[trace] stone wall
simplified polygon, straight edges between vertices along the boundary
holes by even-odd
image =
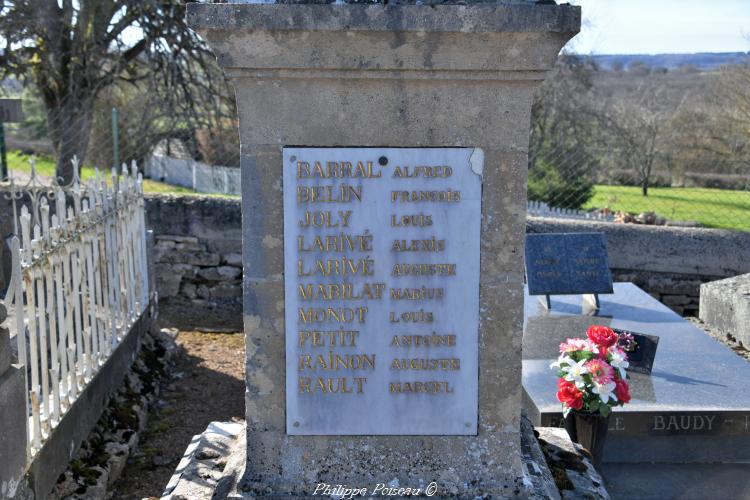
[[[187,196],[181,197],[160,195],[146,197],[147,227],[154,230],[155,239],[154,256],[155,280],[159,298],[160,324],[187,329],[191,328],[236,331],[242,329],[242,300],[241,215],[239,199],[197,196]]]
[[[695,316],[698,312],[700,288],[702,283],[750,272],[750,233],[698,228],[684,228],[540,218],[530,217],[527,222],[527,232],[533,233],[548,232],[602,232],[606,233],[611,270],[615,281],[631,281],[680,314]]]
[[[240,329],[242,320],[241,297],[241,218],[239,199],[198,196],[181,196],[149,195],[147,199],[147,225],[154,230],[156,240],[155,255],[156,283],[160,299],[160,323],[183,328]],[[631,281],[679,313],[687,315],[698,315],[699,290],[702,283],[750,272],[750,233],[706,229],[662,227],[529,217],[526,232],[604,232],[607,236],[610,261],[615,281]]]

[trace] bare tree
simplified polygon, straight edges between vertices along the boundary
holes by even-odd
[[[160,90],[152,94],[158,97],[161,116],[168,118],[178,111],[180,120],[205,120],[207,106],[220,115],[234,112],[233,104],[226,102],[232,95],[226,88],[226,83],[216,69],[214,57],[198,36],[188,29],[184,21],[184,0],[0,0],[0,37],[5,46],[0,49],[0,78],[15,76],[30,81],[38,88],[46,109],[50,136],[57,153],[57,176],[68,182],[73,174],[70,160],[74,154],[82,157],[87,149],[96,99],[105,90],[116,84],[127,83]]]
[[[671,121],[675,110],[680,106],[672,107],[665,104],[666,100],[663,95],[664,88],[646,83],[637,92],[638,98],[634,100],[620,100],[607,102],[599,108],[598,119],[605,141],[609,146],[615,163],[634,173],[644,196],[648,196],[648,192],[657,163],[662,162],[667,165],[671,160],[668,145],[672,139]]]
[[[531,200],[546,202],[552,206],[567,208],[579,208],[593,196],[593,171],[598,165],[592,146],[593,129],[595,125],[591,93],[593,86],[593,78],[598,69],[591,59],[584,56],[565,54],[559,58],[553,74],[538,89],[532,108],[531,131],[529,149],[528,195]]]
[[[750,64],[746,63],[742,65],[730,66],[722,69],[718,95],[718,118],[720,135],[713,141],[719,154],[723,157],[730,157],[734,162],[743,164],[747,173],[750,162]]]

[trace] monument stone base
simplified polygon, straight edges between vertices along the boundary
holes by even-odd
[[[205,38],[236,90],[241,141],[244,321],[246,340],[246,463],[238,491],[247,496],[309,498],[321,483],[373,489],[379,484],[425,489],[435,483],[438,497],[527,497],[520,442],[523,258],[530,113],[535,90],[555,64],[560,48],[581,28],[579,7],[513,0],[463,5],[332,4],[187,4],[188,24]],[[447,251],[406,255],[399,262],[423,266],[458,266],[458,281],[465,269],[478,268],[479,284],[462,294],[475,300],[471,310],[445,306],[461,289],[446,283],[446,301],[414,300],[415,310],[466,321],[452,332],[447,321],[413,321],[413,331],[400,330],[390,315],[404,304],[387,296],[371,298],[389,314],[353,323],[333,316],[312,320],[296,302],[307,263],[332,258],[328,248],[299,257],[297,242],[313,234],[290,210],[336,211],[364,205],[367,196],[378,196],[372,210],[355,210],[351,218],[375,235],[379,250],[333,251],[336,256],[362,262],[371,258],[381,286],[402,275],[388,266],[397,251],[386,245],[402,238],[417,239],[416,233],[398,233],[390,216],[448,213],[446,198],[410,200],[410,193],[440,185],[444,196],[457,179],[419,178],[420,187],[400,192],[396,173],[344,179],[337,175],[304,176],[306,161],[283,157],[312,149],[351,148],[367,164],[386,166],[371,149],[411,148],[422,156],[429,149],[454,148],[481,153],[482,162],[470,161],[481,207],[465,225],[481,227],[471,243],[480,248],[441,262],[462,243],[448,222],[420,234],[445,240]],[[310,396],[307,383],[289,383],[306,375],[305,353],[297,355],[295,338],[312,330],[359,329],[363,339],[387,339],[398,333],[448,333],[467,340],[455,348],[454,381],[461,381],[466,412],[441,412],[437,394],[384,392],[379,401],[357,391],[378,416],[384,407],[402,407],[382,418],[378,427],[364,433],[350,415],[340,419],[335,402],[351,396],[330,389]],[[435,384],[439,371],[416,375],[416,369],[393,368],[394,355],[386,341],[364,353],[372,360],[369,380],[413,378]],[[363,372],[337,367],[313,368],[316,377],[356,377]],[[443,281],[428,281],[412,273],[403,278],[403,287],[443,286]],[[313,285],[342,284],[342,273],[317,274]],[[444,423],[431,432],[414,431],[414,422]],[[336,194],[364,188],[359,204]],[[424,346],[410,352],[415,359],[431,356]],[[442,399],[445,409],[455,410],[458,397]],[[392,194],[407,193],[408,209]],[[315,228],[321,236],[331,237],[332,229]],[[294,405],[305,396],[314,399],[309,405]],[[468,207],[469,201],[450,195],[450,199]],[[328,156],[322,165],[343,160]],[[380,182],[385,197],[371,186]],[[463,421],[445,415],[470,415]],[[434,168],[447,163],[418,163]],[[327,304],[342,309],[342,300]],[[385,319],[388,328],[374,328]]]
[[[235,500],[257,498],[257,492],[248,492],[242,480],[245,470],[247,443],[244,423],[230,422],[211,422],[204,432],[193,437],[161,497],[174,500],[229,499]],[[529,420],[524,418],[521,430],[522,462],[523,469],[522,480],[523,488],[505,493],[504,498],[522,498],[526,500],[553,500],[561,498],[559,492]],[[594,471],[590,476],[582,475],[581,483],[595,483],[598,476]],[[430,498],[454,498],[456,496],[438,492]],[[392,481],[382,486],[389,488],[395,487],[396,483]],[[320,498],[329,498],[333,495],[319,493]],[[285,496],[273,495],[273,498],[292,498]],[[606,492],[602,484],[599,489]]]

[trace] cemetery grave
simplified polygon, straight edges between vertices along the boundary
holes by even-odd
[[[750,274],[700,284],[744,269],[748,235],[687,230],[665,233],[664,251],[653,250],[653,229],[600,230],[612,218],[606,214],[575,229],[577,222],[527,221],[527,208],[549,209],[545,202],[527,202],[530,121],[534,96],[555,65],[561,48],[581,29],[581,8],[566,3],[509,0],[489,3],[188,3],[185,22],[206,41],[237,97],[240,172],[223,170],[222,190],[241,193],[241,200],[144,198],[145,183],[135,164],[104,177],[73,160],[71,185],[44,184],[35,166],[22,190],[12,181],[4,199],[13,211],[10,242],[11,274],[0,320],[0,498],[134,498],[199,499],[400,497],[551,499],[574,498],[738,498],[750,495],[750,395],[741,389],[750,376],[747,352]],[[710,335],[628,280],[613,283],[613,276],[650,274],[663,264],[674,308],[696,310],[694,288],[701,287],[701,316]],[[167,156],[147,169],[195,188],[201,165]],[[582,337],[595,324],[603,341],[580,339],[578,372],[551,369],[568,339]],[[563,385],[580,393],[583,375],[596,379],[596,406],[561,406]],[[632,334],[629,366],[604,363],[627,334]],[[192,328],[158,335],[160,293],[171,310],[161,321]],[[562,410],[595,423],[566,431]],[[201,320],[213,323],[214,333],[193,331]],[[51,174],[60,170],[49,161],[39,164]],[[607,436],[602,455],[593,440]],[[688,266],[680,251],[697,254]],[[595,361],[601,373],[583,371]]]

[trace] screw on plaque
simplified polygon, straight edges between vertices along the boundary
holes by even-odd
[[[294,427],[298,427],[300,426],[300,422],[296,421],[293,423]]]
[[[388,163],[388,158],[385,156],[381,156],[378,161],[381,166],[386,166]]]
[[[290,157],[290,162],[294,163],[297,159],[297,157],[293,155],[293,156]]]

